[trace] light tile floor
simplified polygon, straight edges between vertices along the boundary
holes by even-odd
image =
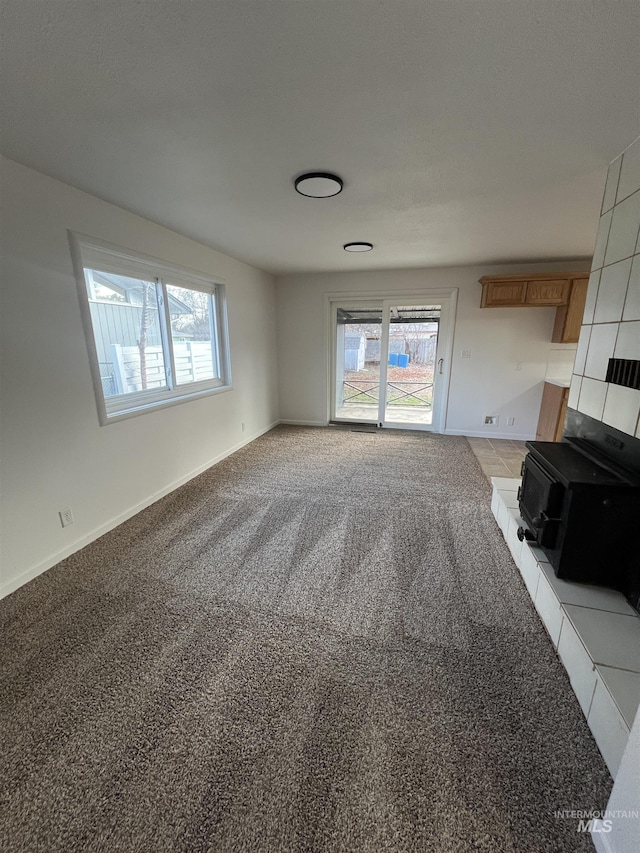
[[[524,441],[518,441],[467,437],[467,440],[478,460],[483,472],[488,479],[492,477],[521,477],[521,466],[527,452]]]

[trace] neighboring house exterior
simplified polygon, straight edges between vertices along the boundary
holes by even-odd
[[[165,382],[165,368],[162,358],[162,346],[160,325],[158,315],[159,308],[154,283],[128,277],[91,270],[87,272],[86,279],[93,330],[103,390],[106,397],[137,391],[144,387],[162,387]],[[193,342],[197,349],[208,349],[200,370],[193,363],[201,353],[191,353],[190,342],[194,335],[173,325],[178,318],[192,315],[192,308],[169,292],[169,308],[172,324],[172,335],[174,342],[189,342],[186,352],[175,355],[185,373],[194,379],[209,377],[210,344]],[[144,370],[141,369],[140,348],[144,339]]]

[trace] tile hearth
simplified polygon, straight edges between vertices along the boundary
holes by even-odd
[[[598,746],[614,779],[618,770],[640,702],[640,618],[621,593],[600,587],[567,582],[557,578],[543,551],[537,547],[517,539],[517,529],[522,523],[519,513],[517,495],[520,478],[493,477],[492,510],[536,609],[568,674],[572,687]]]

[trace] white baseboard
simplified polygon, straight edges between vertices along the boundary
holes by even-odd
[[[468,437],[473,437],[491,439],[502,439],[518,441],[530,441],[535,439],[534,435],[509,432],[489,432],[488,430],[480,431],[459,430],[451,429],[445,429],[444,434],[451,435],[458,435]]]
[[[5,597],[47,570],[116,527],[211,467],[242,448],[278,425],[279,421],[275,421],[263,429],[238,443],[152,495],[95,528],[68,546],[28,569],[16,577],[0,585],[0,599]]]
[[[280,419],[279,423],[285,425],[307,426],[320,427],[325,427],[329,424],[325,421],[320,422],[316,421],[298,420]]]

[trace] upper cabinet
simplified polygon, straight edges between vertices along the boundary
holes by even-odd
[[[551,273],[532,275],[498,276],[485,276],[480,279],[482,290],[481,308],[500,307],[557,307],[556,319],[552,339],[556,343],[577,343],[586,299],[588,272],[579,273]]]
[[[578,343],[586,301],[589,277],[574,278],[571,283],[571,289],[568,302],[557,309],[555,322],[552,337],[552,343]]]
[[[511,281],[508,279],[488,279],[485,277],[479,280],[483,286],[481,304],[481,308],[488,307],[508,307],[521,306],[525,305],[527,286],[527,281]]]
[[[527,282],[527,287],[525,304],[539,307],[548,306],[558,306],[566,304],[568,300],[570,291],[570,281],[565,279],[556,279],[549,280],[531,280]]]

